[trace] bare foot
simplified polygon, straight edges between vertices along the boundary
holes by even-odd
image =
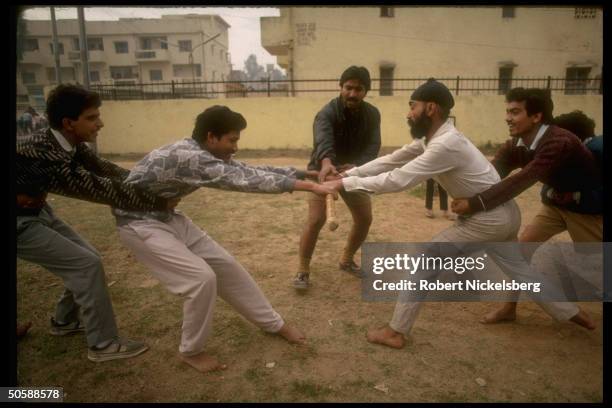
[[[485,315],[479,322],[483,324],[493,324],[503,322],[511,322],[516,320],[516,307],[508,307],[504,306],[500,308]]]
[[[32,322],[26,322],[28,323],[22,325],[18,325],[16,329],[16,335],[18,339],[19,339],[26,335],[28,331],[31,327],[32,326]]]
[[[203,352],[197,355],[189,356],[185,356],[179,353],[179,358],[184,362],[197,370],[201,372],[208,372],[218,370],[223,370],[227,368],[227,365],[221,363],[214,357]]]
[[[305,335],[301,331],[294,327],[285,323],[281,329],[275,333],[286,339],[289,343],[296,344],[304,344],[306,339]]]
[[[388,326],[384,326],[384,327],[376,329],[372,329],[368,330],[367,334],[367,338],[368,342],[378,344],[385,345],[394,348],[399,349],[403,348],[405,344],[405,340],[403,334],[395,331]]]
[[[589,317],[581,308],[578,313],[569,320],[589,330],[594,330],[596,327],[595,323]]]

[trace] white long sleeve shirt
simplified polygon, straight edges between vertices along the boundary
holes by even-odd
[[[346,191],[361,190],[377,194],[395,192],[411,188],[430,178],[436,180],[448,193],[453,198],[466,198],[482,192],[501,180],[498,173],[482,153],[460,132],[454,127],[451,121],[447,120],[436,132],[426,145],[423,139],[415,140],[390,154],[381,157],[346,172],[347,176],[341,180]]]

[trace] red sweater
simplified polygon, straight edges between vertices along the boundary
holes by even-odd
[[[522,146],[516,146],[517,138],[508,140],[495,156],[492,162],[503,180],[492,186],[481,194],[471,197],[469,201],[471,212],[475,212],[492,209],[515,197],[539,181],[552,187],[559,192],[570,192],[601,183],[601,175],[592,152],[582,144],[578,137],[564,129],[551,125],[543,135],[536,149],[532,151]],[[518,172],[506,178],[509,173],[518,168],[522,169]]]

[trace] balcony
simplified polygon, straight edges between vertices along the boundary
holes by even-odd
[[[105,56],[104,51],[98,50],[92,50],[88,52],[88,62],[105,62]],[[81,58],[81,54],[80,51],[69,51],[68,54],[68,59],[72,62],[79,62]]]
[[[22,59],[17,62],[24,64],[47,65],[50,60],[47,55],[44,54],[37,50],[35,51],[24,51],[22,54]]]
[[[291,34],[288,17],[283,17],[281,12],[281,17],[260,17],[261,31],[261,43],[264,48],[273,55],[279,56],[280,55],[288,55],[288,47]]]
[[[135,51],[135,57],[137,61],[145,62],[148,61],[170,61],[168,50],[164,49],[156,49],[154,50],[141,50]]]

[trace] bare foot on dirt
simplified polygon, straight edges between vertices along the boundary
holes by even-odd
[[[405,344],[405,340],[403,334],[395,331],[388,326],[384,326],[384,327],[376,329],[369,329],[366,336],[369,343],[385,345],[394,348],[399,349],[403,348]]]
[[[227,365],[221,363],[214,357],[203,352],[197,355],[189,356],[185,356],[179,353],[179,358],[184,362],[199,371],[204,373],[217,370],[223,370],[227,368]]]
[[[305,335],[301,331],[294,327],[286,323],[285,323],[281,329],[275,333],[286,339],[289,343],[296,344],[304,344],[306,339]]]
[[[511,322],[516,320],[516,307],[514,303],[510,303],[512,304],[505,305],[500,308],[485,315],[479,322],[483,324],[492,324],[504,322]]]
[[[32,322],[26,322],[28,323],[22,325],[18,325],[16,329],[16,333],[17,339],[19,339],[25,336],[31,327],[32,326]]]
[[[581,308],[578,313],[569,320],[589,330],[594,330],[596,327],[595,323],[589,317]]]

